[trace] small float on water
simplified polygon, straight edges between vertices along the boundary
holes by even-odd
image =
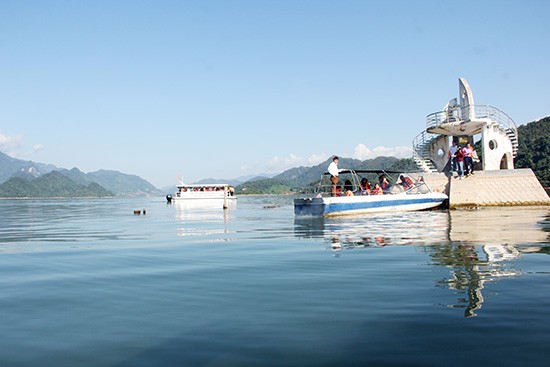
[[[294,199],[294,211],[296,216],[332,216],[351,215],[378,212],[415,211],[436,208],[443,205],[448,199],[447,195],[437,189],[433,191],[424,181],[422,176],[414,177],[414,173],[379,170],[342,170],[339,174],[339,181],[343,186],[337,186],[333,189],[329,180],[330,176],[328,172],[323,174],[316,191],[316,195],[312,197]],[[393,178],[396,174],[398,179]]]

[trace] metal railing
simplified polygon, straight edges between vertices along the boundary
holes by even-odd
[[[423,131],[414,138],[412,143],[413,149],[413,160],[419,164],[425,165],[427,167],[419,167],[425,170],[429,167],[426,160],[429,160],[429,157],[424,156],[424,149],[433,142],[438,135],[430,133]]]
[[[447,110],[448,111],[441,111],[430,114],[426,117],[426,128],[429,129],[440,125],[444,123],[468,121],[468,117],[472,108],[474,109],[474,114],[475,118],[487,118],[495,122],[505,129],[510,129],[517,136],[517,127],[513,120],[505,113],[501,110],[493,106],[487,105],[476,105],[472,106],[469,106]]]

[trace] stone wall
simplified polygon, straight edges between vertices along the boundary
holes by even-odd
[[[550,198],[536,177],[531,169],[518,169],[514,170],[506,170],[478,171],[468,177],[461,179],[456,178],[451,178],[449,184],[449,208],[488,206],[518,206],[541,205],[550,205]]]

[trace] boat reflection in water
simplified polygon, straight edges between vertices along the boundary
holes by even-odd
[[[448,238],[449,218],[448,211],[437,211],[410,212],[380,213],[357,216],[325,218],[319,217],[295,217],[295,236],[309,238],[323,238],[324,242],[328,243],[331,249],[337,251],[376,246],[394,245],[427,244],[446,242]]]
[[[432,211],[424,212],[373,215],[350,218],[295,220],[295,235],[300,237],[315,238],[322,238],[331,250],[338,254],[346,250],[393,245],[414,245],[427,254],[431,260],[430,265],[449,268],[449,276],[434,281],[436,286],[454,291],[459,297],[456,303],[447,305],[448,307],[464,309],[465,317],[477,316],[475,311],[482,307],[484,300],[482,292],[486,283],[499,278],[520,276],[524,273],[517,267],[517,259],[529,253],[550,253],[544,244],[549,242],[550,234],[547,230],[550,222],[550,210],[546,208],[487,208],[476,210]]]
[[[228,228],[228,223],[233,217],[237,204],[236,200],[227,201],[227,208],[224,209],[224,200],[212,199],[204,200],[197,199],[185,201],[183,200],[173,202],[176,219],[182,224],[177,229],[177,235],[184,237],[195,237],[204,241],[209,239],[213,242],[224,241],[232,241],[228,235],[235,232]]]

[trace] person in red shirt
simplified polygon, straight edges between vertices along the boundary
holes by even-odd
[[[456,155],[458,167],[458,178],[461,179],[462,179],[464,172],[464,153],[461,146],[459,145],[457,149]]]

